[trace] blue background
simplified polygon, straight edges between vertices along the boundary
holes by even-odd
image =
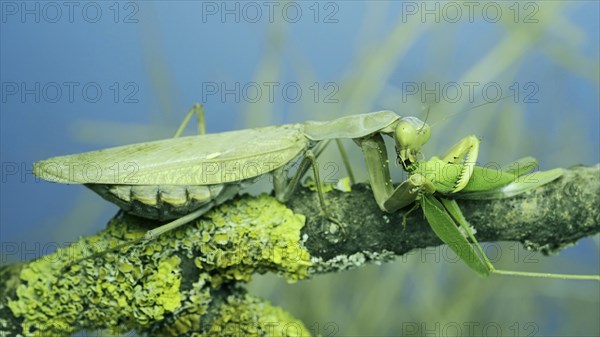
[[[483,137],[480,160],[504,163],[529,154],[539,159],[542,169],[600,162],[599,49],[599,3],[592,1],[503,3],[492,6],[477,2],[472,17],[461,3],[358,1],[278,4],[270,17],[268,2],[79,2],[70,16],[65,2],[1,2],[0,69],[2,95],[0,119],[2,171],[0,225],[3,264],[42,256],[83,236],[101,230],[117,209],[82,186],[57,185],[34,179],[30,170],[34,160],[171,136],[187,109],[197,101],[206,105],[208,133],[311,119],[325,120],[344,115],[390,108],[402,115],[419,115],[429,106],[429,119],[434,125],[432,140],[424,150],[426,157],[439,153],[468,133]],[[461,264],[440,262],[417,253],[382,266],[372,266],[289,285],[274,276],[260,276],[249,286],[253,292],[265,296],[303,320],[314,331],[335,325],[337,335],[395,335],[407,327],[432,328],[467,322],[498,322],[504,335],[527,335],[526,322],[534,322],[539,335],[598,335],[599,287],[579,283],[494,277],[483,281]],[[527,253],[511,242],[503,246],[503,269],[542,270],[550,272],[599,273],[597,235],[549,259],[535,253],[535,264],[523,265]],[[464,90],[456,103],[452,94],[406,95],[406,86],[425,84],[429,88],[448,86],[455,82]],[[469,108],[487,101],[481,86],[500,87],[506,97],[516,82],[522,95],[474,109]],[[254,99],[254,92],[239,90],[238,95],[211,95],[206,89],[215,84],[233,88],[238,84],[245,89],[261,88],[263,93]],[[366,180],[360,152],[347,143],[360,179]],[[303,89],[298,101],[280,91],[286,84]],[[471,81],[479,84],[471,101],[463,83]],[[39,82],[40,89],[22,97],[21,85],[31,89]],[[101,88],[97,101],[93,90],[82,93],[85,84]],[[266,82],[278,83],[271,103]],[[77,83],[71,101],[65,82]],[[324,159],[340,163],[333,151]],[[270,186],[261,186],[251,192],[268,191]],[[436,125],[454,112],[460,114]],[[503,10],[496,22],[495,8]],[[58,98],[52,89],[63,89]],[[232,12],[223,16],[226,5]]]

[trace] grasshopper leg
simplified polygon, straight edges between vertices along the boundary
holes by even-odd
[[[383,203],[383,210],[389,213],[392,213],[409,205],[417,200],[422,193],[431,194],[435,192],[435,187],[433,183],[425,177],[419,174],[413,174],[399,185],[396,188],[387,198]],[[404,215],[407,216],[413,209]]]

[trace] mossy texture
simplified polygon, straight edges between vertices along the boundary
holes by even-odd
[[[234,202],[214,209],[193,225],[187,225],[148,242],[133,245],[97,258],[85,260],[69,265],[74,260],[142,236],[147,229],[148,221],[121,213],[111,220],[107,229],[94,236],[82,239],[73,245],[26,265],[20,272],[21,283],[16,290],[16,296],[10,299],[8,305],[15,317],[22,319],[22,332],[26,335],[62,336],[80,329],[108,328],[116,332],[133,329],[150,332],[160,335],[170,334],[174,336],[218,329],[225,331],[239,317],[245,322],[296,322],[291,316],[279,309],[253,299],[235,297],[236,291],[226,290],[230,295],[224,303],[214,303],[215,293],[230,288],[237,283],[249,281],[254,273],[276,272],[291,282],[308,277],[311,257],[300,241],[300,233],[305,221],[304,216],[296,214],[271,197],[263,195],[255,198],[243,197]],[[213,319],[202,317],[210,312]],[[182,282],[183,272],[186,276]]]

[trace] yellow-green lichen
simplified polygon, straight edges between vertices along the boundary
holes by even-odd
[[[177,268],[181,261],[176,255],[159,263],[157,272],[150,276],[144,286],[145,291],[140,297],[133,299],[140,303],[139,307],[145,312],[152,312],[150,316],[156,319],[162,319],[165,312],[172,312],[181,304],[181,296],[179,290],[181,277]],[[152,303],[149,308],[140,304]],[[153,299],[153,301],[149,301],[146,299]]]
[[[255,198],[245,197],[230,205],[222,206],[212,212],[204,219],[198,222],[198,228],[202,230],[198,242],[195,263],[198,268],[211,272],[212,277],[212,285],[215,287],[225,280],[248,281],[255,272],[263,273],[269,271],[280,273],[290,281],[294,281],[308,277],[308,269],[312,264],[310,260],[310,255],[301,242],[301,230],[305,222],[305,217],[294,213],[270,196],[263,195]]]
[[[220,308],[209,330],[204,333],[196,333],[191,335],[195,337],[220,336],[226,337],[231,336],[281,337],[296,336],[303,336],[308,337],[312,335],[302,322],[293,317],[291,314],[279,307],[273,306],[269,302],[247,294],[233,295],[228,297],[226,302]]]
[[[95,250],[104,250],[109,242],[111,246],[120,243],[119,236],[125,237],[126,228],[121,218],[117,217],[111,221],[107,230],[97,235],[83,239],[68,248],[60,249],[53,254],[27,264],[20,273],[21,283],[16,290],[16,298],[9,300],[8,305],[15,316],[23,318],[22,331],[25,335],[63,336],[81,328],[100,328],[109,327],[115,330],[123,329],[140,328],[163,318],[166,313],[172,312],[178,308],[181,302],[180,285],[179,256],[161,256],[156,242],[148,243],[156,253],[142,260],[138,254],[110,253],[104,256],[104,260],[96,260],[92,259],[80,261],[65,270],[64,268],[75,259],[90,253],[90,246]],[[131,232],[126,235],[131,237]]]
[[[304,180],[303,186],[308,188],[310,191],[314,192],[318,192],[318,189],[317,184],[315,180],[312,176],[308,176],[305,181]],[[327,193],[332,191],[337,187],[333,184],[329,183],[321,183],[321,190],[323,193]]]
[[[300,231],[304,225],[304,216],[295,214],[271,197],[263,195],[259,197],[244,197],[233,203],[213,209],[194,225],[184,226],[150,241],[129,246],[116,252],[110,252],[93,259],[82,260],[70,265],[74,260],[140,238],[148,228],[149,221],[121,213],[111,220],[106,230],[96,235],[85,238],[69,247],[26,265],[20,272],[21,283],[16,289],[16,297],[9,300],[9,306],[15,317],[21,318],[23,335],[63,336],[80,329],[108,328],[113,331],[144,330],[154,329],[153,324],[162,321],[171,335],[198,331],[201,317],[206,314],[211,303],[210,289],[218,288],[223,282],[248,281],[254,273],[276,272],[293,281],[308,277],[311,257],[302,244]],[[187,274],[197,278],[195,283],[190,283],[182,290],[182,269],[183,264],[189,267],[194,265],[199,269],[186,270]]]
[[[166,321],[155,335],[162,336],[181,336],[201,329],[201,325],[200,321],[201,317],[207,313],[211,300],[210,288],[207,284],[208,274],[204,273],[199,275],[199,280],[192,284],[192,288],[182,292],[184,299],[179,309],[177,310],[178,314]]]

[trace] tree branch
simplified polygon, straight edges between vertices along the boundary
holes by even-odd
[[[476,230],[476,237],[480,242],[509,241],[520,241],[526,248],[547,254],[553,254],[585,237],[600,232],[600,163],[593,167],[576,167],[566,170],[561,178],[527,193],[511,198],[496,200],[457,200],[465,217]],[[305,244],[312,257],[321,259],[313,268],[318,268],[322,271],[334,271],[353,266],[353,261],[344,261],[357,254],[359,260],[395,258],[417,248],[436,246],[442,243],[429,227],[419,209],[408,216],[406,230],[402,225],[402,213],[388,214],[378,209],[368,185],[360,184],[353,187],[352,193],[333,192],[328,195],[329,205],[348,227],[346,239],[342,241],[341,233],[333,234],[327,231],[320,217],[309,217],[304,232],[309,236]],[[305,214],[318,214],[318,205],[313,194],[303,190],[288,204],[294,212]]]
[[[321,273],[338,271],[359,266],[371,260],[386,261],[414,249],[440,245],[440,241],[430,229],[418,209],[407,218],[407,227],[402,227],[402,214],[385,214],[379,210],[367,185],[358,184],[350,194],[334,191],[327,194],[329,209],[345,224],[344,229],[326,220],[320,213],[316,194],[301,187],[285,207],[269,196],[243,196],[208,213],[194,225],[188,225],[145,244],[137,244],[100,258],[85,260],[69,266],[76,259],[139,237],[158,223],[119,213],[109,223],[107,229],[93,236],[83,238],[72,246],[35,261],[0,267],[0,336],[28,335],[59,336],[81,329],[109,328],[118,331],[138,330],[153,336],[190,336],[197,332],[218,335],[234,334],[276,335],[291,327],[305,335],[310,335],[304,325],[284,311],[246,293],[241,285],[250,280],[254,273],[275,272],[293,282]],[[520,241],[527,247],[547,254],[556,252],[580,239],[600,232],[600,164],[593,167],[576,167],[565,171],[565,175],[558,180],[520,196],[508,199],[484,201],[458,200],[465,216],[476,229],[479,241]]]

